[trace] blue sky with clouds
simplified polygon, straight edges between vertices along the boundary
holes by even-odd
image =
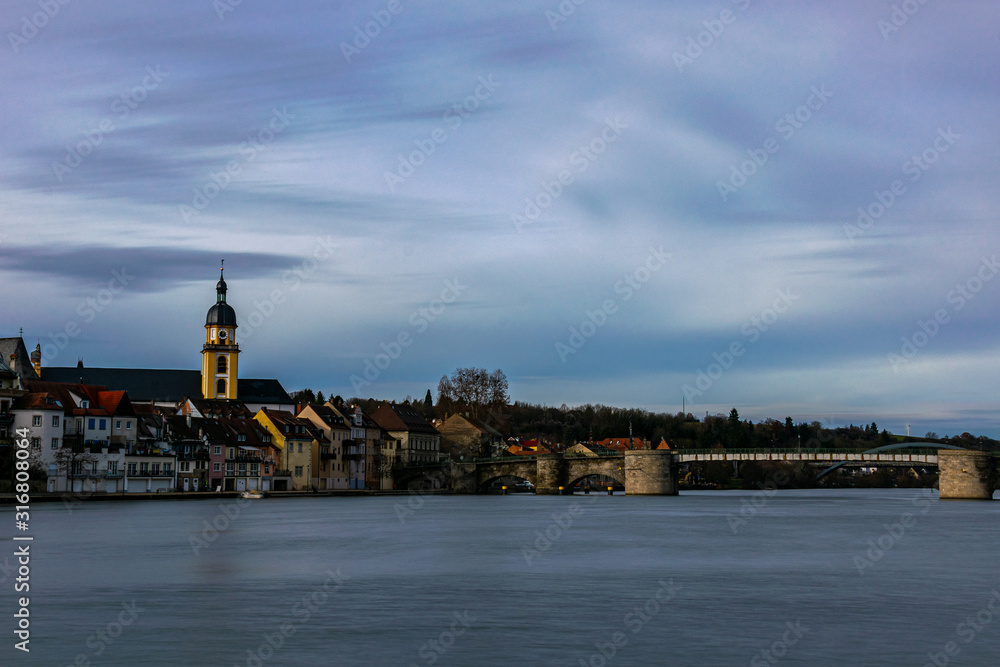
[[[0,129],[0,276],[4,283],[3,332],[46,344],[48,365],[196,368],[221,256],[240,325],[241,373],[345,395],[420,396],[459,365],[505,369],[514,399],[553,404],[595,402],[670,411],[726,412],[735,405],[745,418],[784,417],[838,424],[872,421],[897,432],[974,432],[999,437],[996,326],[997,178],[1000,6],[984,0],[957,3],[597,2],[349,2],[192,0],[164,3],[10,1],[0,9],[2,110]]]

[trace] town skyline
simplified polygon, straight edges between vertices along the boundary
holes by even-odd
[[[2,334],[51,347],[46,366],[198,369],[203,311],[219,258],[225,258],[241,348],[241,372],[331,394],[418,399],[455,367],[503,368],[513,400],[550,405],[596,403],[671,413],[726,414],[734,406],[748,419],[792,417],[837,426],[875,422],[895,433],[979,434],[1000,439],[996,294],[997,192],[993,184],[999,7],[975,1],[957,12],[925,3],[909,14],[860,2],[785,8],[750,0],[629,7],[537,1],[502,8],[485,3],[327,5],[307,0],[290,1],[281,14],[249,3],[184,1],[141,11],[115,0],[85,10],[69,2],[37,22],[38,3],[15,3],[0,10],[5,32],[3,82],[8,92],[0,169],[0,277],[7,288]]]

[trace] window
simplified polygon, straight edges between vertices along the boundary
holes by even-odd
[[[242,442],[246,441],[246,434],[242,433],[241,433],[237,435],[237,440],[241,442]]]
[[[54,415],[52,418],[51,423],[52,427],[59,427],[60,423],[59,424],[60,419],[58,415]]]
[[[220,446],[215,446],[213,450],[214,455],[218,456],[222,454],[222,447]]]
[[[223,379],[219,379],[217,382],[216,391],[217,395],[226,395],[226,381]]]
[[[136,463],[132,462],[131,462],[127,464],[127,474],[130,476],[135,476],[136,474]]]
[[[250,470],[251,476],[257,476],[259,473],[259,464],[254,462],[250,464]]]
[[[242,476],[246,476],[247,463],[243,462],[242,462],[238,464],[238,469],[241,477]]]
[[[77,476],[82,473],[82,462],[78,460],[75,460],[72,462],[71,475]]]
[[[153,463],[151,467],[151,473],[154,475],[158,475],[160,470],[160,464],[158,463]]]
[[[179,471],[182,472],[188,472],[190,469],[190,462],[180,462],[179,467]]]
[[[40,437],[33,437],[30,441],[31,448],[37,450],[41,448],[41,441]]]
[[[227,458],[233,458],[234,456],[234,449],[233,447],[229,447],[227,451],[228,451]]]
[[[99,420],[99,426],[100,430],[106,430],[107,426],[107,420],[103,419]]]
[[[301,466],[296,466],[295,469],[295,476],[300,478],[303,474],[303,467]]]
[[[213,464],[213,472],[220,472],[221,470],[221,464],[217,462]]]
[[[40,427],[42,424],[42,419],[41,415],[34,415],[32,418],[32,426],[35,427]]]
[[[76,422],[76,432],[78,433],[82,433],[83,429],[83,420],[81,419],[77,419]]]
[[[115,430],[121,430],[122,428],[122,421],[120,420],[116,420]]]
[[[107,461],[107,472],[110,474],[117,474],[118,466],[118,461]]]
[[[59,438],[52,438],[51,441],[51,449],[58,449],[59,447]]]
[[[303,445],[300,441],[300,443],[298,443],[298,453],[302,453],[303,451]]]
[[[228,476],[232,476],[234,472],[234,464],[231,462],[227,462],[226,465],[226,473]]]
[[[219,356],[217,360],[217,373],[221,374],[225,374],[227,371],[227,358],[224,356]]]
[[[163,466],[163,472],[166,474],[171,474],[172,472],[172,465],[169,463],[164,463]]]
[[[92,460],[92,465],[91,470],[92,474],[97,474],[98,468],[98,461],[94,460],[93,462]]]
[[[140,462],[139,467],[140,473],[143,474],[147,474],[149,469],[149,463],[147,462]]]
[[[126,420],[125,425],[126,423],[126,430],[131,430],[132,426],[132,424],[131,420]]]

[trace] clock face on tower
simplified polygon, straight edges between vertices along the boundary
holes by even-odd
[[[219,332],[219,339],[225,342],[227,340],[228,336],[228,331],[224,329]]]

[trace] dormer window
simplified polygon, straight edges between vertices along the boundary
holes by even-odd
[[[241,442],[246,441],[246,435],[242,433],[241,433],[237,435],[237,440]]]
[[[83,399],[85,400],[81,400],[81,408],[84,409],[89,409],[89,400]]]

